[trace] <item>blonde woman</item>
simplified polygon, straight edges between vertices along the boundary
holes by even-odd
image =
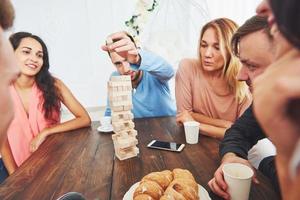
[[[251,98],[249,90],[245,82],[239,82],[236,78],[238,72],[241,66],[238,58],[234,57],[230,47],[231,38],[237,27],[236,23],[229,19],[225,18],[220,18],[207,23],[202,29],[200,36],[198,59],[184,59],[180,62],[178,70],[176,74],[176,85],[175,89],[176,93],[177,109],[178,114],[176,118],[177,122],[182,123],[186,121],[195,120],[200,122],[200,133],[217,138],[223,138],[226,130],[245,110],[251,103]]]

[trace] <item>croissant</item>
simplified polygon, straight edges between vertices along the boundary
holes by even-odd
[[[193,176],[190,171],[183,169],[177,168],[173,170],[173,175],[174,179],[182,178],[183,179],[191,179],[195,181],[194,177]]]
[[[141,181],[139,185],[136,189],[133,195],[133,200],[199,200],[198,191],[198,185],[195,180],[192,174],[187,170],[177,168],[172,171],[166,170],[159,172],[153,172],[145,176]]]
[[[178,179],[176,180],[174,180],[167,189],[164,194],[165,195],[173,196],[175,199],[176,200],[198,200],[199,198],[198,194],[198,190],[196,190],[188,185],[183,183]]]
[[[149,195],[145,194],[144,194],[138,194],[135,198],[134,196],[134,200],[156,200],[154,199]]]
[[[169,170],[165,170],[161,172],[153,172],[145,176],[142,180],[143,181],[145,181],[150,180],[158,183],[163,189],[164,191],[168,186],[171,182],[172,182],[173,178],[172,172]]]
[[[142,195],[140,194],[145,194],[151,197],[152,199],[157,200],[163,195],[164,191],[162,187],[157,183],[153,181],[149,180],[145,181],[141,181],[139,186],[136,189],[133,196],[134,198],[132,199],[136,200],[142,198],[138,196]]]

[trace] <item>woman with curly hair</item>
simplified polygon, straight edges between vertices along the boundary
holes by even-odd
[[[1,149],[1,154],[6,168],[9,174],[13,173],[43,142],[48,136],[54,134],[89,126],[91,121],[89,115],[83,107],[77,100],[63,82],[51,75],[49,71],[49,60],[47,48],[44,42],[38,36],[25,32],[19,32],[10,36],[9,40],[12,44],[21,73],[17,80],[11,85],[10,90],[12,96],[14,107],[14,117],[7,132],[8,137]],[[60,123],[60,114],[61,102],[65,105],[76,118]]]
[[[209,22],[203,27],[200,35],[198,59],[184,59],[180,62],[178,70],[176,74],[176,83],[175,87],[177,107],[177,122],[182,123],[186,121],[193,120],[200,122],[200,133],[213,137],[219,138],[223,138],[226,130],[248,107],[251,103],[251,98],[249,90],[245,82],[239,82],[236,78],[241,65],[237,57],[234,56],[230,47],[231,37],[237,29],[236,23],[229,19],[225,18],[220,18]]]

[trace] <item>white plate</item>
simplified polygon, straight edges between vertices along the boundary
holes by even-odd
[[[97,129],[97,131],[102,132],[112,132],[113,131],[113,127],[112,126],[108,126],[104,127],[103,126],[99,126]]]
[[[139,183],[138,181],[137,183],[133,184],[130,189],[126,192],[123,198],[123,200],[133,200],[133,195],[136,188],[138,187]],[[211,200],[211,199],[207,191],[202,186],[198,184],[199,189],[198,194],[201,200]]]

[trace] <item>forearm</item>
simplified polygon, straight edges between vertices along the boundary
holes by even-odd
[[[226,130],[226,128],[223,128],[207,124],[203,123],[201,123],[200,126],[200,133],[204,135],[205,135],[219,139],[222,139],[224,136],[224,134]]]
[[[220,156],[223,157],[226,153],[231,152],[235,153],[237,155],[242,158],[247,159],[248,152],[260,139],[265,138],[265,135],[258,123],[252,112],[252,108],[250,106],[240,118],[236,120],[234,124],[228,129],[226,130],[224,138],[220,144],[219,150],[220,152]]]
[[[11,174],[18,168],[13,157],[8,140],[7,138],[3,143],[2,147],[1,148],[1,153],[2,159],[7,170],[9,174]]]
[[[232,122],[220,119],[216,119],[205,116],[205,115],[193,112],[191,112],[192,117],[197,121],[201,123],[205,123],[205,124],[217,127],[222,128],[226,130],[228,128],[232,125]],[[223,134],[224,136],[224,133]]]
[[[91,122],[90,118],[87,116],[83,116],[85,117],[78,117],[62,123],[56,125],[48,128],[47,129],[45,133],[47,137],[48,136],[57,133],[74,130],[76,129],[90,126]]]
[[[162,81],[167,81],[173,77],[174,75],[174,70],[172,66],[166,61],[163,58],[156,55],[150,52],[141,50],[140,52],[140,56],[141,60],[140,61],[139,70],[147,71],[148,72]]]

